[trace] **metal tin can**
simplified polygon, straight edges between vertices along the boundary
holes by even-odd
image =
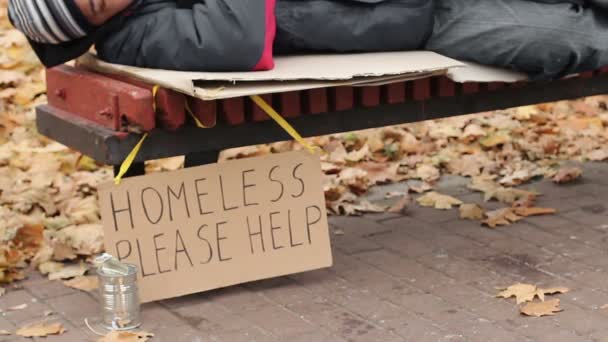
[[[98,273],[102,314],[102,323],[105,328],[113,330],[128,330],[136,328],[141,325],[140,316],[140,303],[137,282],[137,266],[130,264],[122,264],[127,267],[121,270],[125,272],[118,272],[114,269],[102,266],[98,268],[97,273]]]

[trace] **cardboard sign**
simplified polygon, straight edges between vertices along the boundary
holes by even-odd
[[[106,250],[121,260],[138,266],[140,295],[143,302],[159,300],[251,281],[332,266],[332,260],[319,157],[302,152],[293,152],[185,169],[168,173],[160,173],[125,179],[119,187],[109,183],[101,187],[99,193],[102,218],[104,226]]]

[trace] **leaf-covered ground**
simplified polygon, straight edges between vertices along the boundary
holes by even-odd
[[[594,97],[576,101],[561,102],[400,126],[315,138],[310,140],[326,152],[322,159],[326,176],[324,188],[328,208],[333,214],[348,215],[386,211],[407,213],[407,205],[429,206],[442,210],[459,207],[461,218],[475,220],[489,227],[506,225],[529,216],[554,213],[551,208],[536,208],[534,203],[538,193],[517,187],[533,179],[547,177],[559,184],[572,181],[581,176],[579,169],[563,166],[567,160],[587,160],[602,161],[608,159],[608,97]],[[0,0],[0,283],[8,283],[24,277],[24,270],[31,264],[53,279],[67,279],[81,276],[86,273],[89,264],[77,262],[103,251],[103,235],[96,198],[96,186],[111,179],[111,170],[78,153],[37,134],[34,123],[34,107],[45,102],[44,72],[23,36],[10,27],[6,15],[6,0]],[[434,191],[434,183],[447,174],[471,177],[470,188],[483,193],[486,199],[503,203],[505,208],[488,212],[483,208]],[[361,198],[375,184],[409,181],[403,192],[386,194],[398,198],[390,208],[369,202]],[[224,151],[222,159],[263,155],[301,148],[291,142],[280,143]],[[182,166],[182,158],[173,158],[148,163],[148,171],[174,170]],[[410,193],[418,194],[416,201],[410,200]]]

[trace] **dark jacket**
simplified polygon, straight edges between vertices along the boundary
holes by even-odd
[[[55,46],[31,42],[43,63],[48,66],[59,64],[83,54],[95,43],[100,58],[113,63],[153,68],[199,71],[244,71],[269,69],[273,67],[272,57],[274,50],[281,54],[310,51],[339,52],[409,50],[421,48],[433,27],[433,0],[185,0],[144,0],[137,8],[115,18],[88,37],[76,41]]]

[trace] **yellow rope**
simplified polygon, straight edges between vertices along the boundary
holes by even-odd
[[[308,150],[311,154],[315,154],[317,149],[309,143],[297,132],[295,128],[288,123],[284,118],[259,96],[255,95],[249,97],[268,115],[288,133],[291,137]]]
[[[122,163],[118,174],[116,175],[114,180],[116,185],[120,185],[121,181],[123,177],[128,171],[141,148],[143,143],[147,137],[149,133],[145,133],[137,144]]]
[[[206,126],[194,115],[194,114],[189,105],[188,101],[186,99],[185,108],[186,110],[195,122],[197,127],[200,128],[211,128]]]
[[[304,147],[312,154],[316,153],[317,149],[309,143],[297,132],[295,128],[288,123],[284,118],[259,96],[254,95],[249,97],[269,116],[295,140]],[[115,178],[115,184],[119,185],[123,177],[128,171],[138,154],[144,142],[148,136],[148,133],[145,133],[123,162],[118,173]],[[202,123],[194,114],[190,108],[188,103],[186,101],[185,108],[199,128],[209,128]],[[156,96],[160,87],[159,85],[155,85],[152,89],[153,101],[153,109],[155,113],[157,109],[156,104]]]

